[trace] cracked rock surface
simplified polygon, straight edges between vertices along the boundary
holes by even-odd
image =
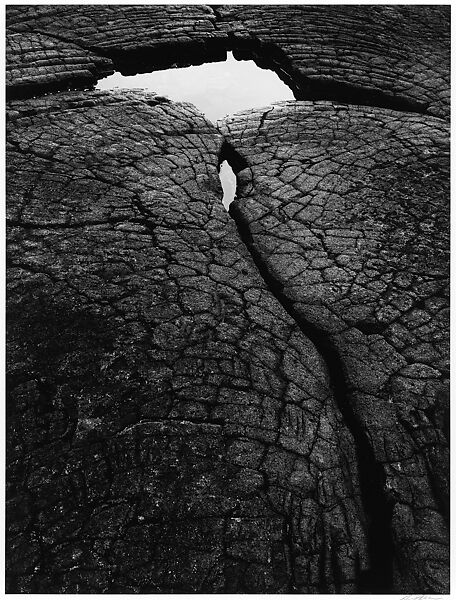
[[[444,7],[234,6],[41,6],[8,7],[7,200],[8,234],[7,463],[7,592],[12,593],[448,593],[448,122],[448,10]],[[241,112],[213,125],[194,107],[145,92],[102,92],[85,89],[116,68],[128,73],[222,59],[228,50],[276,70],[292,88],[297,100]],[[237,173],[237,197],[228,213],[224,212],[218,168],[226,158]]]
[[[358,570],[369,571],[364,515],[360,496],[353,440],[334,401],[325,365],[317,350],[269,292],[222,205],[217,168],[222,136],[191,106],[158,101],[151,95],[76,92],[13,104],[9,135],[11,180],[9,252],[10,464],[10,591],[32,592],[179,591],[353,591]]]
[[[384,492],[396,555],[399,581],[403,576],[401,565],[407,564],[406,586],[416,579],[419,589],[440,584],[447,565],[448,462],[447,439],[449,402],[448,393],[449,354],[448,335],[449,162],[447,125],[440,119],[382,109],[337,105],[329,103],[284,102],[266,109],[252,110],[226,119],[221,128],[227,142],[239,151],[249,165],[238,173],[237,198],[230,209],[264,275],[330,361],[339,356],[350,407],[363,435],[367,436],[384,478]]]
[[[7,42],[10,48],[6,80],[11,94],[26,94],[31,85],[53,88],[52,81],[81,87],[117,68],[128,74],[167,67],[178,61],[181,66],[204,61],[225,60],[227,49],[234,48],[239,56],[251,54],[260,63],[269,67],[276,65],[299,99],[331,98],[365,103],[370,104],[401,102],[413,109],[446,116],[449,108],[449,12],[445,6],[420,7],[416,6],[287,6],[285,10],[282,6],[128,6],[91,5],[87,6],[31,6],[9,7],[7,15]]]

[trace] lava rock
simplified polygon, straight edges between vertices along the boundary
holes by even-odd
[[[282,592],[355,591],[358,570],[368,572],[366,522],[358,480],[356,448],[333,397],[326,367],[319,353],[269,291],[221,203],[221,189],[217,169],[223,136],[190,105],[161,102],[151,93],[74,92],[12,103],[8,134],[9,152],[8,416],[9,432],[8,588],[10,592],[57,593],[133,592]]]
[[[293,90],[298,99],[330,99],[358,104],[393,107],[444,116],[449,114],[449,9],[445,6],[229,6],[125,6],[91,5],[87,6],[9,6],[7,12],[7,38],[12,40],[7,82],[10,97],[32,95],[53,78],[60,86],[87,87],[87,66],[81,68],[81,57],[72,62],[64,57],[89,55],[92,69],[96,69],[102,78],[111,65],[127,74],[212,61],[224,60],[227,49],[233,49],[237,58],[252,58],[261,66],[275,70]],[[48,54],[49,39],[58,47],[58,52]]]
[[[237,198],[229,208],[263,275],[335,371],[346,393],[347,410],[355,422],[354,436],[366,436],[376,464],[381,467],[382,489],[386,523],[392,520],[397,588],[446,590],[448,498],[448,448],[445,433],[448,423],[449,323],[448,319],[449,175],[447,126],[441,119],[394,111],[318,102],[286,102],[226,118],[220,128],[226,141],[248,166],[238,173]],[[379,495],[371,508],[378,513],[383,505]]]
[[[7,592],[12,593],[448,593],[448,216],[449,8],[444,6],[27,6],[7,7],[8,326],[7,405]],[[126,74],[225,59],[227,50],[275,71],[292,88],[297,101],[242,112],[214,126],[191,105],[175,103],[153,93],[92,91],[96,81],[117,69]],[[218,168],[226,158],[237,174],[237,198],[228,214],[222,209]]]

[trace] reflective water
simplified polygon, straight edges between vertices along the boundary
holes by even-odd
[[[275,101],[295,99],[292,92],[273,71],[261,69],[252,61],[237,61],[229,51],[226,61],[181,68],[175,68],[130,76],[123,76],[118,72],[98,82],[97,89],[106,90],[118,88],[142,88],[168,97],[172,100],[191,102],[212,121],[241,110],[265,106]]]

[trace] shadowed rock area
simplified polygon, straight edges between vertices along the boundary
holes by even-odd
[[[8,170],[7,591],[11,593],[448,593],[448,121],[448,13],[447,7],[173,6],[10,6],[7,12],[8,41],[7,164]],[[195,107],[139,91],[105,92],[84,89],[115,69],[129,73],[222,59],[228,50],[274,70],[291,86],[298,100],[244,111],[213,125]],[[237,174],[236,198],[228,215],[222,206],[219,167],[227,159]]]

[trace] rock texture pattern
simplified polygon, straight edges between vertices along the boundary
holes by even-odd
[[[266,279],[325,354],[338,372],[345,396],[364,442],[372,448],[374,463],[380,467],[384,498],[375,499],[373,511],[385,511],[384,519],[391,523],[400,579],[404,563],[424,589],[429,581],[440,581],[447,564],[446,527],[448,492],[448,455],[447,451],[449,350],[447,335],[448,327],[449,167],[447,127],[440,119],[400,113],[389,110],[294,101],[228,118],[222,130],[228,143],[241,150],[249,166],[238,173],[238,199],[230,209]]]
[[[238,56],[252,55],[266,66],[275,66],[300,99],[330,99],[378,105],[398,103],[404,107],[439,115],[449,114],[449,12],[447,7],[387,6],[287,6],[286,11],[280,6],[93,6],[36,6],[10,7],[7,16],[7,38],[12,47],[7,74],[11,94],[29,94],[33,83],[38,87],[49,84],[52,79],[60,83],[86,85],[89,80],[104,76],[109,66],[130,74],[170,66],[177,61],[182,66],[200,61],[222,60],[228,49],[234,49]]]
[[[14,6],[8,8],[8,427],[7,590],[13,593],[220,592],[283,593],[353,592],[444,593],[448,592],[448,437],[447,258],[448,12],[445,7],[65,6]],[[223,58],[228,49],[279,71],[299,100],[236,114],[215,127],[191,105],[173,103],[151,93],[86,91],[98,78],[117,69],[133,72]],[[222,208],[218,167],[226,158],[238,173],[237,197],[229,216]]]
[[[12,195],[10,199],[10,361],[11,483],[15,485],[9,512],[12,526],[10,564],[11,588],[24,592],[169,591],[285,591],[354,590],[357,569],[369,570],[353,440],[335,403],[324,363],[318,352],[267,289],[221,203],[217,168],[222,136],[191,107],[156,100],[154,96],[94,92],[13,103],[9,139]]]

